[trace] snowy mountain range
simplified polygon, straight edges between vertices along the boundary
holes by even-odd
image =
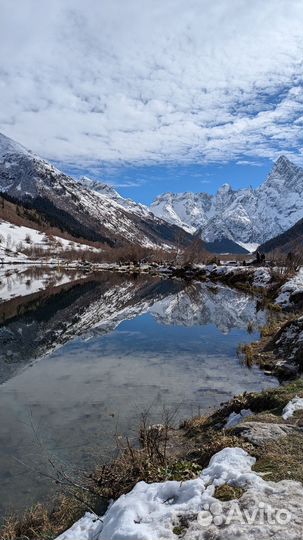
[[[166,193],[158,197],[150,207],[155,215],[193,234],[198,233],[205,241],[212,241],[223,238],[228,238],[245,247],[250,245],[252,247],[278,235],[294,225],[297,221],[303,217],[303,169],[295,165],[282,155],[277,161],[265,182],[258,189],[249,188],[237,190],[233,190],[229,184],[224,184],[214,196],[207,193]]]
[[[209,244],[209,251],[216,251],[229,242],[227,251],[233,251],[232,242],[253,252],[259,245],[279,235],[291,227],[303,217],[303,169],[295,165],[283,156],[279,158],[265,182],[258,189],[249,188],[234,190],[226,183],[213,195],[206,193],[167,193],[159,196],[149,208],[130,199],[123,198],[112,186],[84,177],[79,180],[71,178],[43,159],[29,151],[19,144],[0,133],[0,191],[21,202],[27,204],[48,216],[56,227],[60,227],[73,235],[92,241],[106,243],[112,246],[118,246],[124,243],[134,243],[148,247],[162,247],[173,246],[182,239],[183,244],[189,244],[193,235],[199,237]]]
[[[24,203],[28,203],[33,207],[51,217],[54,224],[77,236],[93,241],[103,242],[113,246],[122,245],[126,242],[134,243],[149,247],[173,245],[180,234],[180,229],[176,226],[158,218],[147,209],[137,204],[128,201],[101,184],[97,186],[87,179],[79,182],[63,173],[51,164],[37,156],[6,136],[0,134],[0,192],[7,194],[15,200]]]

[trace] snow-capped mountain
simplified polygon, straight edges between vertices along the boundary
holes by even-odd
[[[184,242],[189,242],[191,234],[198,234],[207,242],[228,239],[250,250],[287,230],[303,217],[303,169],[295,165],[283,156],[278,159],[266,181],[258,189],[248,188],[234,191],[229,184],[224,184],[215,195],[204,193],[167,193],[157,198],[150,208],[120,196],[112,186],[85,177],[77,181],[7,137],[0,134],[0,192],[6,193],[17,201],[28,203],[51,218],[53,224],[62,228],[74,235],[94,241],[105,242],[111,245],[120,245],[126,241],[150,247],[172,245],[182,237]],[[180,236],[180,227],[185,232]]]
[[[87,178],[84,182],[78,182],[60,171],[55,167],[0,133],[0,192],[4,192],[15,200],[27,203],[51,217],[55,225],[63,228],[71,233],[93,241],[105,242],[111,245],[120,245],[127,241],[150,247],[173,244],[180,235],[180,231],[177,227],[157,218],[149,210],[138,209],[139,205],[134,204],[135,208],[117,195],[110,194],[108,189],[102,188],[96,192],[96,186],[88,185]]]
[[[156,216],[178,226],[191,233],[199,232],[204,240],[211,241],[225,237],[245,246],[249,244],[257,245],[279,234],[294,225],[303,215],[303,169],[295,165],[282,155],[277,161],[266,181],[258,189],[248,188],[234,191],[229,184],[224,184],[214,196],[206,193],[166,193],[157,198],[150,208]]]
[[[111,200],[116,202],[126,210],[139,216],[147,217],[153,220],[154,215],[150,209],[146,206],[142,204],[136,202],[131,199],[122,197],[114,188],[112,185],[97,181],[84,176],[79,181],[85,188],[93,191],[99,194],[110,198]]]

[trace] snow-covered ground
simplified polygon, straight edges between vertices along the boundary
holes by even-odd
[[[183,540],[233,540],[237,539],[246,540],[268,540],[268,538],[298,540],[301,536],[303,521],[302,503],[303,499],[303,486],[294,481],[268,482],[251,469],[256,460],[241,448],[225,448],[212,457],[208,466],[197,479],[180,482],[176,481],[148,484],[139,481],[130,493],[123,495],[111,505],[102,518],[88,513],[67,531],[59,536],[58,540],[177,540],[180,525],[187,523],[182,536]],[[215,498],[215,488],[226,484],[241,487],[246,491],[241,499],[222,503]],[[266,519],[266,513],[270,508],[270,518]]]
[[[212,264],[210,265],[204,266],[206,273],[209,277],[222,277],[234,274],[250,274],[253,278],[251,283],[254,288],[260,288],[260,289],[268,287],[272,280],[272,271],[267,267],[262,267],[244,266],[236,264],[222,264],[220,265]],[[283,307],[287,307],[291,302],[291,296],[298,293],[303,293],[303,266],[300,270],[281,287],[279,294],[275,301],[275,302]],[[272,270],[277,271],[280,269],[274,267]]]
[[[0,245],[0,264],[3,263],[12,263],[10,264],[17,263],[25,263],[29,261],[29,259],[26,255],[18,253],[10,252]]]
[[[222,277],[234,274],[248,274],[252,276],[252,286],[256,288],[263,288],[267,286],[271,280],[271,274],[269,269],[265,267],[261,267],[245,266],[238,264],[230,264],[222,264],[219,266],[215,264],[208,265],[205,267],[207,275],[211,278],[212,276],[217,277]]]
[[[57,236],[48,237],[45,233],[32,228],[22,226],[18,226],[3,220],[0,220],[0,261],[13,258],[18,260],[27,258],[22,252],[26,249],[33,247],[45,250],[51,249],[53,251],[58,253],[70,250],[83,251],[88,249],[92,251],[98,251],[97,249],[87,245],[67,240]]]
[[[226,276],[226,275],[234,273],[235,271],[240,272],[244,272],[248,273],[249,272],[253,272],[251,268],[238,265],[226,264],[216,265],[218,264],[210,264],[205,266],[206,274],[210,276]]]
[[[276,303],[286,308],[290,303],[290,297],[294,294],[303,293],[303,266],[295,276],[286,282],[281,288],[280,293],[276,300]]]

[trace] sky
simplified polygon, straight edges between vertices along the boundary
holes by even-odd
[[[99,0],[0,0],[0,130],[74,176],[86,175],[115,185],[121,194],[149,204],[157,194],[168,191],[207,191],[212,193],[223,183],[228,182],[235,188],[260,185],[281,153],[303,166],[303,4],[301,0]]]

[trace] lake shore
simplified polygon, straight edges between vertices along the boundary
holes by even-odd
[[[227,279],[239,284],[239,275],[249,274],[249,280],[244,280],[254,293],[261,291],[261,296],[275,302],[282,293],[287,294],[287,301],[273,309],[274,319],[263,329],[261,339],[242,350],[247,362],[258,365],[269,374],[275,373],[280,378],[281,386],[267,391],[241,394],[207,416],[198,416],[185,422],[177,429],[172,428],[169,417],[161,426],[149,426],[147,418],[140,431],[140,446],[126,441],[121,446],[117,459],[107,466],[97,467],[79,488],[73,479],[69,487],[70,494],[59,498],[51,510],[39,505],[20,518],[13,518],[7,521],[1,536],[6,540],[24,536],[31,539],[54,538],[76,522],[71,531],[61,536],[60,540],[80,539],[77,527],[84,519],[81,540],[91,539],[91,531],[103,526],[98,517],[101,500],[105,503],[111,499],[118,500],[122,494],[130,494],[139,481],[161,484],[173,481],[185,483],[199,478],[211,459],[226,449],[239,449],[255,459],[253,470],[257,473],[265,474],[268,482],[292,481],[303,482],[302,448],[303,436],[301,429],[303,415],[299,407],[294,416],[283,417],[285,408],[297,398],[303,398],[303,384],[301,380],[303,320],[300,309],[291,301],[292,295],[300,299],[297,289],[285,289],[286,280],[278,289],[274,283],[275,297],[271,288],[264,295],[264,286],[260,285],[260,269],[258,269],[259,282],[256,288],[256,268],[252,273],[229,267],[226,271],[216,265],[205,271],[206,280],[218,273],[218,281]],[[252,488],[243,486],[231,481],[215,486],[212,497],[228,506],[233,500],[245,501]],[[188,538],[193,532],[195,510],[189,508],[171,523],[171,538]],[[294,486],[288,484],[289,494],[297,502],[301,496],[300,492],[294,494]],[[81,518],[85,510],[91,511],[88,518]],[[245,538],[251,538],[249,530]]]
[[[239,507],[253,507],[251,495],[265,501],[267,496],[267,503],[276,502],[279,493],[279,505],[288,510],[301,503],[303,495],[303,459],[301,450],[303,445],[303,381],[296,366],[292,381],[284,382],[276,389],[238,395],[208,416],[198,416],[184,422],[178,429],[169,429],[166,424],[148,427],[141,432],[141,449],[126,447],[116,461],[101,476],[92,476],[95,480],[99,478],[101,496],[109,495],[116,500],[115,505],[119,508],[120,497],[127,492],[131,506],[139,481],[152,486],[169,486],[175,481],[181,485],[187,485],[204,476],[208,465],[227,457],[225,477],[213,480],[212,502],[220,503],[225,513],[236,500]],[[199,523],[199,514],[193,505],[171,519],[171,538],[191,539],[193,534],[200,534],[199,538],[209,538]],[[87,523],[83,529],[100,531],[100,538],[105,538],[102,533],[107,526],[108,519],[116,519],[117,530],[123,531],[123,522],[113,510],[115,504],[104,516],[100,527],[91,515],[92,524]],[[233,474],[233,458],[252,459],[250,473],[254,478],[241,479]],[[235,531],[229,523],[222,527],[212,523],[209,529],[218,539],[231,538]],[[276,325],[275,339],[265,345],[269,351],[271,342],[274,363],[274,346],[278,336],[283,336],[285,328],[292,324],[292,334],[294,338],[294,318],[290,316],[290,320]],[[288,530],[289,538],[296,538],[303,521],[302,511],[297,511],[296,518]],[[59,540],[69,540],[78,537],[79,524],[83,523],[81,519],[68,532],[61,535]],[[264,536],[281,532],[284,528],[271,523],[270,528],[263,524]],[[245,525],[241,531],[245,539],[253,538],[254,528]],[[299,339],[301,349],[296,351],[298,356],[293,358],[293,364],[302,357],[302,341]],[[109,488],[107,474],[112,479],[116,476],[116,482]],[[302,316],[296,331],[302,335]],[[254,486],[255,478],[262,479],[260,486]],[[263,347],[265,338],[260,338],[259,347]],[[160,527],[155,538],[162,538]],[[146,511],[151,520],[152,509]],[[258,362],[258,351],[253,360]],[[124,500],[124,518],[127,513]],[[127,473],[121,473],[126,467]]]

